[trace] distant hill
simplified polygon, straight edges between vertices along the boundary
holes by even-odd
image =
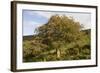
[[[84,32],[89,35],[91,34],[91,29],[87,29],[85,30],[81,30]]]
[[[34,39],[34,35],[30,35],[26,36],[23,36],[23,40],[26,41],[24,40],[29,40],[29,41],[33,39]]]

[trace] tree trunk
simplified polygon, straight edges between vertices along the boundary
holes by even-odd
[[[57,57],[58,58],[60,58],[61,54],[60,50],[58,49],[56,49]]]

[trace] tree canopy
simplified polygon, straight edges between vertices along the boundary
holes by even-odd
[[[47,23],[43,25],[38,28],[36,28],[35,32],[37,33],[32,41],[29,41],[30,44],[27,44],[25,45],[26,42],[24,42],[24,50],[25,52],[30,51],[28,54],[28,55],[34,56],[30,59],[34,58],[33,59],[32,61],[36,60],[38,61],[42,61],[59,60],[63,60],[80,59],[86,59],[90,58],[90,35],[83,31],[82,30],[83,26],[77,21],[75,21],[72,17],[68,17],[64,15],[55,15],[51,17]],[[35,58],[36,51],[39,51],[37,52],[38,58]],[[25,58],[27,54],[27,53],[25,54],[24,52]],[[28,45],[29,47],[25,47]],[[27,48],[27,50],[25,49]],[[33,50],[33,54],[32,52]]]

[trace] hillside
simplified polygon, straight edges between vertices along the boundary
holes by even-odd
[[[30,35],[26,36],[23,36],[23,39],[24,41],[27,40],[29,41],[34,39],[34,35]]]

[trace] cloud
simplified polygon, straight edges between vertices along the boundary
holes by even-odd
[[[39,14],[39,13],[36,12],[38,11],[29,11],[25,10],[24,12],[23,10],[23,20],[26,21],[32,21],[40,23],[46,23],[48,20],[48,18],[44,16]]]
[[[32,16],[36,15],[39,16],[49,19],[47,18],[50,18],[51,14],[51,12],[39,11],[26,11],[27,13],[28,14]]]

